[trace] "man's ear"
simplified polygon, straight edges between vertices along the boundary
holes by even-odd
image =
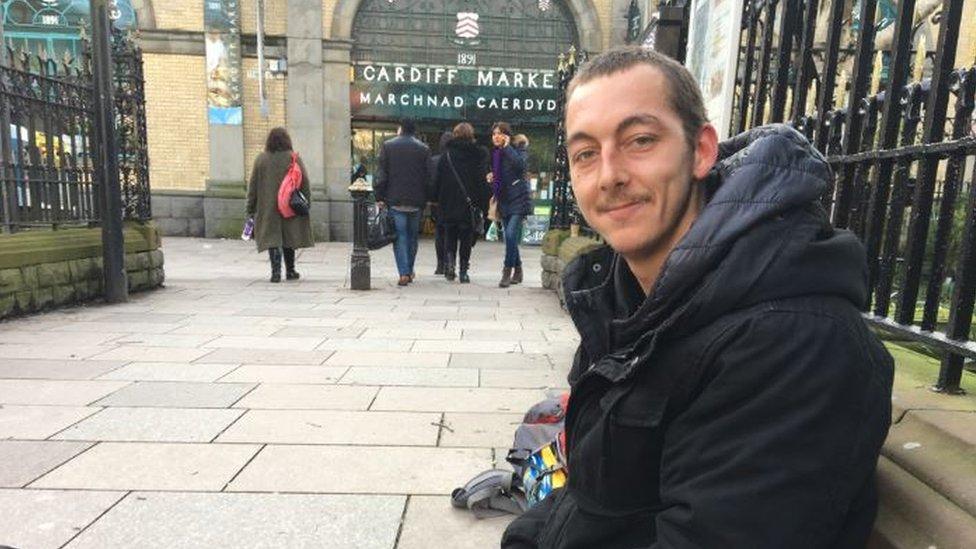
[[[696,144],[695,155],[695,162],[693,168],[693,177],[698,180],[704,179],[717,161],[718,151],[718,139],[717,132],[711,124],[706,123],[699,132]]]

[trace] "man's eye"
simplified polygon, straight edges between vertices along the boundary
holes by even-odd
[[[639,135],[632,139],[631,143],[636,146],[641,147],[645,147],[651,145],[655,140],[654,136],[648,135]]]
[[[592,158],[595,156],[595,152],[591,150],[584,150],[577,153],[573,155],[572,159],[574,163],[582,162]]]

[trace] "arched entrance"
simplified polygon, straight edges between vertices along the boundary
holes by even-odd
[[[462,120],[473,123],[482,144],[487,145],[491,123],[502,120],[512,124],[516,132],[526,134],[531,142],[529,168],[540,195],[547,195],[556,119],[558,78],[555,72],[558,56],[572,46],[579,47],[581,40],[573,14],[565,2],[540,2],[536,0],[477,1],[463,0],[361,0],[351,26],[353,81],[350,92],[350,111],[352,123],[353,162],[364,164],[369,174],[375,171],[379,145],[394,134],[398,120],[407,116],[418,121],[419,135],[436,153],[440,134]]]

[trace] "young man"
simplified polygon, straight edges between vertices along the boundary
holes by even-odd
[[[411,119],[403,119],[400,124],[397,137],[387,141],[382,145],[378,161],[378,169],[374,190],[378,204],[382,206],[389,204],[396,228],[397,239],[394,243],[394,253],[399,275],[398,286],[406,286],[415,278],[414,265],[418,247],[418,239],[422,210],[426,206],[429,177],[430,148],[414,136],[415,124]]]
[[[864,547],[876,512],[875,465],[890,422],[892,360],[858,315],[868,297],[864,251],[852,233],[833,229],[819,200],[832,184],[829,166],[801,135],[784,125],[756,129],[719,145],[691,75],[674,61],[651,51],[624,49],[601,54],[582,68],[568,89],[566,132],[573,190],[584,217],[609,245],[570,264],[564,276],[567,306],[582,338],[569,379],[572,387],[566,423],[569,484],[509,525],[502,547],[591,548],[678,547],[731,548]]]

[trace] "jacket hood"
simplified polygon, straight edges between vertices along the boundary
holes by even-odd
[[[623,259],[606,247],[573,261],[564,274],[567,305],[583,338],[583,347],[592,358],[609,352],[631,354],[634,347],[666,330],[672,333],[691,333],[725,314],[766,301],[809,295],[838,296],[860,307],[867,299],[867,269],[863,247],[853,233],[833,228],[819,198],[831,187],[832,173],[823,156],[800,134],[784,124],[756,128],[719,144],[719,160],[705,181],[707,202],[688,232],[671,252],[650,294],[629,318],[614,318],[614,272],[627,267]]]

